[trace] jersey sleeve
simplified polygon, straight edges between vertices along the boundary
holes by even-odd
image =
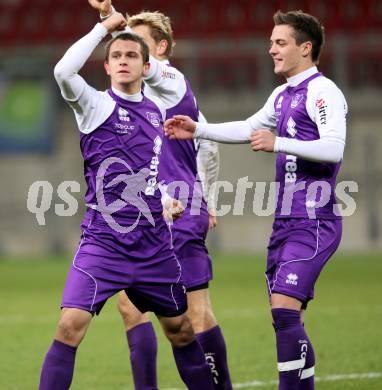
[[[177,105],[185,95],[187,90],[187,86],[185,78],[181,72],[162,61],[160,61],[150,55],[150,68],[148,73],[144,78],[145,83],[149,85],[158,95],[165,105],[167,110]]]
[[[74,111],[80,132],[89,133],[103,123],[112,112],[115,106],[114,102],[106,93],[98,91],[86,83],[86,82],[78,73],[102,39],[106,36],[107,31],[103,25],[97,24],[92,31],[71,46],[60,61],[56,65],[54,71],[55,78],[60,88],[63,97]]]
[[[348,109],[346,101],[341,91],[334,83],[327,79],[319,80],[322,78],[318,78],[310,83],[308,93],[306,105],[307,111],[311,119],[317,126],[321,138],[331,138],[345,144],[346,134],[346,117]]]
[[[276,137],[274,151],[288,153],[312,161],[320,162],[337,163],[342,159],[345,145],[346,133],[346,115],[348,110],[346,101],[342,93],[335,84],[325,78],[317,78],[309,84],[306,106],[308,114],[317,127],[320,138],[312,141],[305,141],[280,137]]]

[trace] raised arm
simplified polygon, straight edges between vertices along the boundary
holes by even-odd
[[[91,32],[86,35],[70,47],[62,58],[57,64],[54,70],[54,73],[56,80],[60,87],[64,98],[69,101],[77,101],[86,86],[86,82],[78,73],[100,42],[108,33],[124,27],[126,25],[126,21],[121,14],[116,14],[109,18],[103,22],[96,25]]]
[[[92,31],[71,46],[67,51],[63,57],[57,64],[54,70],[54,74],[61,91],[62,96],[69,104],[75,112],[77,122],[80,132],[89,133],[100,125],[112,112],[114,105],[113,101],[104,94],[89,86],[86,82],[78,73],[102,39],[106,36],[108,32],[122,27],[126,22],[122,15],[115,15],[106,21],[95,26]]]

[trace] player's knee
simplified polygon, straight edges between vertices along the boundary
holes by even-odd
[[[62,317],[59,321],[56,334],[56,338],[60,341],[67,344],[72,345],[78,345],[83,338],[86,331],[87,326],[82,322],[80,322],[74,318],[66,317]]]
[[[182,347],[192,342],[194,338],[194,333],[190,319],[185,315],[175,319],[166,319],[165,323],[162,320],[162,325],[167,338],[168,338],[172,345],[176,347]]]

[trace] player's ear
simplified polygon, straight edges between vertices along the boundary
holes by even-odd
[[[143,71],[142,73],[143,77],[147,76],[148,73],[150,69],[150,64],[151,63],[147,62],[143,64]]]
[[[162,40],[161,39],[157,45],[157,55],[162,56],[164,56],[167,50],[169,44],[167,40],[163,39]]]
[[[309,41],[302,43],[301,47],[302,51],[302,55],[303,57],[307,57],[307,56],[311,55],[312,49],[312,43]]]
[[[104,67],[107,74],[108,75],[110,75],[109,66],[108,62],[106,61],[104,61]]]

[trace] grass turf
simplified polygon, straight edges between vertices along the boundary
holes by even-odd
[[[382,372],[382,319],[381,286],[382,267],[381,254],[339,254],[330,261],[320,278],[316,288],[316,300],[310,304],[306,318],[306,327],[315,347],[317,356],[316,375],[320,377],[339,374]],[[66,273],[71,261],[67,258],[0,260],[0,390],[28,390],[37,388],[40,366],[52,339],[59,314],[59,304]],[[242,383],[256,380],[268,382],[277,379],[273,328],[271,327],[263,272],[265,259],[263,255],[214,256],[215,279],[210,288],[215,312],[223,329],[227,343],[233,383]],[[133,389],[126,343],[122,323],[116,310],[114,297],[107,304],[99,317],[95,318],[77,356],[75,374],[72,386],[73,390]],[[162,336],[154,318],[159,340],[158,374],[160,388],[184,388],[177,374],[168,342]],[[356,379],[317,383],[317,390],[382,390],[382,378]],[[276,389],[277,385],[266,385],[264,389]]]

